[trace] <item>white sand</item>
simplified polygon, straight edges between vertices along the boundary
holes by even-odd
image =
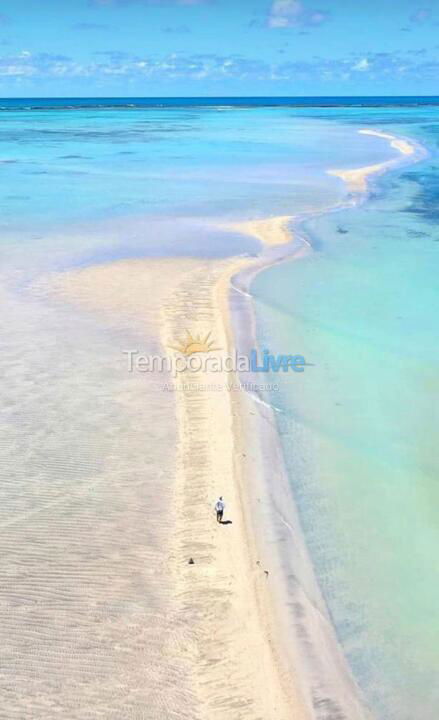
[[[212,720],[228,717],[240,720],[302,720],[317,717],[317,707],[331,707],[341,713],[348,708],[351,720],[365,718],[317,588],[298,524],[290,538],[275,510],[280,499],[290,523],[295,513],[276,435],[267,432],[267,410],[261,417],[250,395],[229,388],[239,380],[233,373],[181,373],[177,379],[153,376],[157,383],[178,383],[174,393],[163,392],[163,415],[156,414],[159,392],[155,391],[153,424],[164,428],[174,421],[169,415],[169,399],[174,399],[177,439],[172,447],[161,446],[164,456],[172,456],[176,445],[175,474],[171,479],[172,497],[165,520],[169,530],[153,560],[150,547],[138,548],[138,564],[126,565],[131,575],[145,563],[153,569],[159,586],[166,588],[167,616],[175,619],[173,631],[158,611],[154,617],[139,609],[136,621],[144,624],[143,661],[147,667],[138,690],[138,706],[142,708],[142,699],[151,695],[145,718],[191,717]],[[198,336],[210,332],[219,356],[231,351],[234,345],[231,327],[229,296],[232,277],[241,271],[256,272],[264,265],[263,255],[257,259],[237,258],[214,260],[178,258],[119,261],[50,277],[37,291],[74,305],[101,324],[129,328],[157,352],[166,353],[188,332]],[[286,244],[291,218],[282,216],[240,224],[240,231],[255,235],[268,247]],[[129,695],[140,681],[135,670],[139,657],[122,625],[111,628],[114,647],[125,645],[133,666],[132,676],[127,668],[118,691]],[[212,507],[220,494],[226,498],[228,525],[218,526]],[[132,518],[132,531],[141,532],[145,518],[156,512],[149,492],[150,507],[140,508],[138,523]],[[82,690],[82,705],[92,707],[102,688],[97,673],[95,695]],[[308,589],[292,587],[287,579],[291,558],[297,575]],[[119,702],[118,692],[106,704],[108,717]],[[144,426],[145,453],[150,441],[150,430]],[[291,547],[292,557],[281,557],[280,548]],[[290,612],[292,607],[302,607],[300,619]],[[107,663],[119,654],[107,649]],[[295,252],[299,255],[305,250],[298,242]],[[153,459],[152,476],[160,471]],[[109,482],[113,471],[109,464],[106,470]],[[161,653],[153,636],[161,638]],[[306,648],[298,647],[305,636]],[[329,660],[317,658],[322,651]]]
[[[292,233],[289,227],[294,217],[289,216],[277,216],[255,220],[231,223],[227,223],[219,225],[222,229],[237,232],[257,238],[265,246],[276,246],[286,244],[291,242],[293,238]]]
[[[366,718],[322,601],[301,534],[270,411],[260,413],[249,394],[228,388],[239,379],[230,373],[183,373],[178,376],[174,393],[177,434],[175,468],[169,521],[173,528],[162,550],[168,558],[164,571],[172,586],[170,601],[173,616],[178,619],[178,631],[170,635],[165,646],[184,664],[185,672],[177,682],[186,682],[190,698],[182,693],[180,708],[175,705],[173,680],[176,676],[168,653],[149,655],[149,645],[144,645],[145,661],[153,663],[162,680],[159,697],[167,697],[168,712],[210,720],[228,717],[243,720],[299,720],[318,717],[322,707],[354,720]],[[164,353],[189,331],[195,336],[210,333],[219,357],[232,350],[234,343],[231,327],[229,298],[231,278],[241,271],[258,272],[262,258],[214,260],[180,259],[122,261],[72,272],[49,281],[57,296],[78,304],[98,318],[135,327],[148,338],[157,337]],[[255,235],[270,246],[284,244],[288,217],[245,223],[247,233],[254,227]],[[233,523],[218,527],[212,509],[218,495],[224,495],[227,506],[225,518]],[[160,702],[154,702],[147,717],[167,717]],[[146,672],[142,691],[149,690],[153,675]],[[165,406],[162,419],[155,417],[154,423],[170,422]],[[145,615],[145,641],[151,630]],[[278,506],[283,507],[283,518],[279,517]],[[145,445],[150,441],[146,430]]]
[[[176,470],[173,486],[173,530],[169,535],[166,552],[169,558],[168,573],[171,580],[173,613],[179,618],[179,633],[172,638],[172,652],[190,666],[192,695],[191,705],[180,710],[208,720],[227,717],[245,720],[306,718],[303,703],[273,638],[275,623],[266,576],[258,565],[252,538],[248,535],[242,498],[242,443],[233,402],[234,392],[225,387],[235,379],[225,373],[205,373],[188,377],[185,373],[176,382],[190,381],[223,386],[220,390],[178,389],[174,395],[178,430]],[[250,262],[245,259],[217,261],[190,259],[170,259],[120,262],[70,273],[53,281],[57,294],[105,317],[144,324],[145,331],[158,333],[163,350],[176,343],[186,329],[195,334],[211,332],[216,345],[225,353],[230,343],[228,296],[230,276]],[[218,494],[224,495],[227,505],[226,516],[233,524],[220,526],[215,521],[213,506]],[[170,658],[154,656],[151,661],[162,667],[161,676],[166,675]],[[196,561],[194,565],[187,564],[190,557]],[[165,412],[161,422],[168,422]],[[148,646],[143,649],[148,660]],[[149,442],[145,431],[145,446]],[[145,684],[151,681],[145,674]]]
[[[0,592],[2,607],[0,638],[6,660],[2,674],[7,696],[2,702],[4,717],[83,720],[87,718],[161,720],[310,720],[335,717],[352,720],[367,718],[314,578],[286,474],[271,409],[256,404],[254,398],[225,386],[238,379],[226,373],[191,374],[190,381],[220,387],[219,391],[184,385],[172,394],[153,384],[150,376],[127,373],[120,351],[134,346],[162,353],[188,330],[195,334],[210,333],[223,354],[234,346],[230,314],[230,287],[264,266],[264,257],[253,260],[152,259],[114,262],[50,277],[33,289],[41,300],[41,325],[52,323],[43,344],[28,358],[12,355],[11,398],[19,397],[20,387],[31,387],[34,398],[24,409],[9,405],[26,427],[25,440],[12,447],[30,473],[25,486],[2,520],[4,571]],[[227,225],[229,229],[255,236],[269,249],[291,242],[290,215]],[[392,166],[391,161],[359,169],[328,171],[344,179],[354,191],[364,190],[368,176]],[[217,526],[212,507],[219,493],[225,496],[229,525]],[[18,337],[31,322],[25,303],[18,313],[14,298],[9,309],[16,320]],[[408,142],[369,129],[363,132],[387,138],[405,156],[414,152]],[[153,379],[170,383],[168,376]]]
[[[192,663],[174,647],[186,648],[191,642],[191,630],[175,610],[167,543],[173,532],[174,452],[176,441],[173,398],[144,375],[128,373],[122,349],[143,346],[132,315],[111,313],[91,306],[88,280],[100,274],[83,275],[84,285],[63,275],[54,294],[54,281],[40,284],[36,292],[2,293],[4,333],[0,365],[5,381],[2,386],[0,517],[1,541],[0,590],[0,639],[2,662],[0,672],[0,717],[10,720],[70,720],[170,718],[194,719]],[[141,306],[142,326],[153,327],[153,307],[149,308]],[[117,273],[104,272],[117,297],[124,283],[117,284]]]
[[[327,174],[341,178],[347,185],[349,190],[355,193],[364,192],[367,188],[367,182],[369,177],[375,174],[380,174],[394,167],[398,161],[391,160],[360,168],[348,169],[331,169],[327,171]],[[415,150],[415,146],[407,141],[392,135],[371,129],[360,129],[359,133],[378,137],[389,140],[391,147],[397,150],[403,155],[408,156],[414,154]]]
[[[362,129],[358,132],[362,134],[374,136],[389,140],[392,147],[400,152],[405,155],[412,155],[415,151],[414,145],[406,140],[399,138],[390,134],[375,130],[371,129]]]

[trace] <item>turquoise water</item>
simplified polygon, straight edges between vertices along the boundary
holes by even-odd
[[[439,547],[439,464],[436,451],[438,419],[437,403],[439,350],[436,339],[439,298],[437,276],[439,253],[437,149],[439,126],[436,110],[415,110],[400,112],[376,110],[361,113],[362,120],[393,133],[418,139],[430,150],[430,157],[412,168],[391,173],[376,184],[370,200],[360,208],[341,211],[309,221],[304,227],[315,249],[306,259],[279,265],[260,274],[252,285],[260,326],[260,342],[274,352],[301,351],[312,364],[301,381],[283,382],[274,402],[284,410],[278,415],[283,444],[307,539],[323,591],[351,667],[377,718],[405,720],[436,718],[439,698],[435,673],[439,655],[439,589],[436,570]],[[330,111],[336,121],[359,122],[357,112]],[[298,473],[298,456],[303,462]]]
[[[347,144],[351,163],[378,162],[395,154],[382,139],[357,137],[355,129],[319,119],[294,117],[293,111],[277,108],[218,110],[214,108],[193,109],[114,109],[3,111],[0,132],[2,180],[1,211],[3,228],[55,223],[144,214],[209,216],[217,214],[288,213],[293,205],[308,207],[316,200],[316,191],[324,189],[326,201],[332,200],[336,185],[322,175],[322,169],[340,162],[340,144]]]
[[[393,171],[376,183],[367,204],[308,219],[304,227],[314,249],[306,258],[278,265],[261,273],[253,283],[260,344],[275,352],[301,352],[312,365],[303,375],[282,381],[274,403],[281,408],[279,429],[306,536],[322,589],[353,672],[377,718],[407,720],[435,718],[438,699],[435,684],[439,639],[439,590],[434,568],[439,547],[437,465],[435,446],[438,348],[434,345],[439,300],[437,291],[438,215],[438,109],[424,105],[359,107],[340,107],[335,98],[323,104],[307,102],[305,107],[225,107],[193,105],[157,107],[72,106],[43,103],[6,103],[0,127],[0,245],[2,281],[23,314],[7,317],[20,346],[14,357],[29,353],[48,329],[40,307],[37,323],[31,321],[34,309],[23,288],[49,271],[125,258],[167,254],[219,256],[258,252],[254,240],[211,230],[215,221],[321,211],[347,200],[343,183],[324,172],[331,167],[358,167],[398,157],[386,140],[357,134],[365,125],[416,139],[431,153],[423,163]],[[47,457],[46,476],[58,478],[59,467]],[[50,386],[57,369],[45,368],[45,381]],[[23,431],[19,421],[8,429],[20,439]],[[90,447],[90,464],[101,462]]]

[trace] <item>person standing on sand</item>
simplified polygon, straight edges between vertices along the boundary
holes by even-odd
[[[225,504],[222,496],[220,496],[215,505],[216,517],[218,523],[222,523],[223,515],[225,507]]]

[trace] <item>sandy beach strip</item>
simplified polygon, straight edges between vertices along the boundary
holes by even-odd
[[[146,613],[142,663],[155,671],[145,672],[141,692],[149,698],[149,717],[192,717],[196,720],[292,720],[331,718],[362,720],[368,717],[338,641],[314,574],[285,467],[273,410],[239,387],[239,378],[231,372],[182,372],[175,378],[163,376],[156,379],[165,386],[155,397],[155,424],[175,424],[177,444],[162,450],[168,457],[175,456],[170,508],[165,520],[170,531],[161,540],[161,572],[171,586],[166,613],[172,622],[161,619],[160,632],[166,652],[149,654],[149,619]],[[287,256],[310,251],[291,230],[293,215],[219,224],[219,228],[254,236],[263,246],[258,258],[236,257],[219,260],[196,258],[154,258],[117,261],[63,273],[47,279],[44,292],[67,304],[74,304],[97,321],[128,329],[161,354],[175,353],[174,347],[184,344],[188,336],[209,336],[217,349],[214,355],[225,357],[237,344],[236,326],[245,322],[242,335],[252,338],[254,320],[248,282],[260,269]],[[327,171],[344,179],[351,191],[364,191],[369,175],[387,170],[396,160],[359,169]],[[226,499],[226,525],[217,525],[212,507],[220,494]],[[373,130],[362,131],[388,138],[403,155],[413,155],[406,142]],[[160,418],[158,395],[173,392],[173,417],[164,409]],[[178,699],[175,691],[184,676],[186,692]],[[184,671],[177,677],[173,659],[177,657]],[[138,549],[138,565],[132,567],[133,574],[141,568],[143,553]],[[127,671],[125,691],[135,691]],[[151,564],[151,549],[145,546],[143,558]],[[124,640],[115,633],[113,641],[115,647]],[[150,438],[145,426],[145,449]]]
[[[309,720],[329,717],[334,708],[342,719],[360,720],[366,717],[320,594],[306,549],[285,468],[272,412],[239,386],[240,380],[236,373],[183,371],[176,377],[157,377],[168,397],[173,392],[177,441],[169,526],[173,528],[166,541],[164,573],[171,583],[172,595],[169,601],[178,624],[165,643],[170,655],[150,657],[163,680],[158,696],[168,698],[167,711],[176,712],[172,689],[171,655],[184,662],[186,681],[191,692],[190,704],[180,707],[180,716],[212,720],[231,716],[237,720]],[[236,345],[231,313],[231,293],[238,294],[252,315],[251,296],[235,287],[240,278],[249,278],[277,259],[271,250],[284,247],[292,218],[283,216],[237,224],[242,232],[252,233],[264,244],[257,258],[235,257],[225,259],[177,258],[126,260],[86,268],[51,277],[49,284],[57,297],[76,304],[93,316],[134,329],[163,354],[175,354],[174,348],[186,344],[188,336],[210,336],[218,357],[229,355]],[[226,525],[217,525],[212,507],[220,494],[226,499]],[[290,256],[300,256],[310,249],[290,234]],[[251,316],[244,333],[251,339],[255,323]],[[150,674],[144,675],[147,692]],[[162,423],[170,423],[164,412]],[[158,715],[151,706],[151,717]]]
[[[240,379],[234,372],[196,372],[183,371],[176,377],[163,377],[165,396],[174,393],[177,440],[170,523],[172,530],[167,540],[165,573],[172,586],[172,615],[178,619],[178,630],[165,642],[171,653],[184,662],[191,695],[190,705],[180,708],[182,718],[191,714],[201,720],[218,720],[224,716],[244,720],[304,720],[330,716],[329,711],[354,720],[366,718],[320,594],[301,531],[271,410],[239,386]],[[55,277],[51,284],[57,295],[91,312],[138,328],[148,339],[157,338],[163,354],[174,353],[175,346],[184,346],[188,336],[211,336],[217,358],[231,353],[236,344],[231,314],[231,293],[241,275],[251,276],[274,259],[263,251],[258,258],[201,259],[197,258],[130,260],[94,266]],[[266,218],[267,250],[277,243],[284,246],[284,229],[291,218]],[[219,494],[226,499],[226,525],[217,525],[212,507]],[[171,659],[166,655],[150,657],[166,680]],[[159,693],[169,697],[169,710],[174,710],[172,687],[165,682]],[[310,250],[293,243],[291,256]],[[255,220],[258,239],[265,240],[259,221]],[[248,303],[250,296],[245,293],[239,297]],[[254,328],[245,328],[250,338]],[[170,422],[165,413],[162,422]]]
[[[389,140],[391,147],[399,151],[404,155],[411,155],[415,152],[415,148],[413,144],[406,140],[387,133],[371,129],[366,128],[359,130],[359,134],[368,135],[378,137]]]
[[[175,500],[177,516],[175,539],[174,572],[176,592],[184,614],[197,630],[195,667],[203,718],[233,717],[245,719],[306,717],[302,702],[291,678],[286,676],[273,636],[274,621],[266,573],[259,563],[246,522],[242,469],[243,445],[234,398],[240,391],[227,389],[239,380],[233,373],[183,373],[175,396],[180,438],[178,450]],[[230,351],[229,310],[228,298],[230,277],[249,264],[244,260],[215,263],[208,274],[202,262],[163,309],[163,342],[164,346],[188,328],[200,328],[201,333],[210,332],[223,357]],[[215,522],[212,511],[214,500],[222,494],[227,502],[226,518],[231,524],[219,527]],[[195,565],[187,565],[189,556],[194,559]]]
[[[327,174],[340,178],[345,182],[350,192],[357,193],[366,192],[368,179],[373,175],[380,174],[394,167],[400,160],[392,160],[359,168],[349,169],[331,169],[327,170]],[[379,131],[365,128],[358,131],[361,134],[379,137],[388,140],[392,148],[396,149],[404,156],[409,156],[414,154],[416,150],[415,145],[404,139]]]
[[[291,243],[292,239],[292,233],[290,227],[293,217],[289,215],[286,215],[231,223],[220,224],[219,227],[224,230],[251,236],[257,238],[264,247],[276,246]]]
[[[178,437],[172,508],[172,531],[168,539],[168,573],[173,587],[172,601],[180,630],[170,641],[174,654],[183,658],[192,676],[192,707],[193,717],[208,720],[230,717],[239,720],[300,720],[308,717],[300,693],[284,663],[279,648],[269,582],[258,559],[246,518],[242,459],[245,452],[238,419],[237,390],[231,387],[239,381],[232,373],[204,372],[183,372],[175,379],[167,378],[174,394]],[[131,260],[95,266],[54,278],[53,286],[57,295],[78,303],[88,311],[143,325],[146,334],[156,333],[164,353],[184,338],[187,331],[195,335],[211,333],[219,357],[230,352],[229,298],[230,278],[252,262],[247,258],[233,258],[225,260],[171,259]],[[212,508],[219,494],[225,496],[227,525],[217,525]],[[169,659],[155,657],[154,662],[166,665]]]

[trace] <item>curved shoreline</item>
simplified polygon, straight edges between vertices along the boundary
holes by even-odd
[[[278,720],[327,720],[335,716],[341,720],[365,720],[370,717],[347,665],[309,557],[285,464],[277,427],[276,412],[257,392],[234,392],[228,385],[234,377],[223,373],[186,376],[191,380],[176,391],[172,416],[163,414],[161,424],[176,424],[177,440],[172,499],[168,520],[172,530],[163,548],[168,558],[162,572],[172,581],[171,610],[173,631],[167,639],[169,657],[180,656],[186,665],[191,696],[177,711],[184,717],[217,720],[224,718]],[[249,286],[254,276],[269,266],[310,252],[312,247],[300,229],[303,222],[313,216],[358,204],[364,198],[361,192],[337,206],[300,216],[285,216],[220,226],[254,236],[266,244],[258,257],[231,257],[221,260],[174,258],[124,260],[75,270],[55,278],[50,290],[92,312],[132,329],[165,351],[188,330],[211,334],[224,353],[238,347],[255,346],[255,318]],[[211,509],[218,494],[226,496],[228,527],[217,526]],[[220,392],[196,387],[196,382],[221,384]],[[164,677],[169,677],[168,657],[157,659]],[[163,707],[167,707],[168,684],[163,693]],[[269,483],[274,473],[278,483]]]
[[[291,674],[297,677],[310,719],[329,718],[335,712],[338,717],[353,720],[370,720],[372,716],[353,677],[319,586],[308,551],[286,466],[277,427],[276,410],[266,402],[257,404],[257,420],[251,420],[255,406],[251,393],[246,393],[241,400],[240,418],[246,418],[248,444],[255,431],[264,448],[248,473],[246,486],[247,504],[252,508],[247,521],[261,555],[266,557],[265,563],[275,564],[277,584],[272,593],[272,611],[284,660]],[[256,346],[256,322],[250,289],[251,282],[258,273],[284,260],[291,260],[309,252],[312,246],[301,230],[303,223],[313,217],[359,205],[366,200],[370,180],[407,162],[417,162],[427,155],[423,147],[408,140],[372,129],[363,129],[358,132],[386,139],[402,156],[377,164],[349,170],[334,169],[326,172],[343,180],[353,197],[334,207],[297,217],[293,216],[268,219],[233,224],[230,228],[253,236],[263,241],[266,232],[265,248],[259,257],[259,262],[245,268],[232,277],[229,300],[234,307],[234,335],[248,341],[250,326],[252,345]],[[250,491],[249,477],[259,477],[258,498]],[[285,231],[290,225],[290,242],[285,241]],[[274,474],[278,477],[275,486],[268,481]],[[265,507],[261,512],[261,496]],[[294,642],[285,641],[293,636]],[[274,241],[278,231],[278,242]]]
[[[327,174],[338,177],[344,181],[351,192],[363,192],[367,191],[368,177],[381,174],[400,164],[400,157],[372,165],[360,168],[348,169],[333,169],[327,170]],[[404,156],[409,157],[415,154],[416,150],[416,146],[403,138],[399,138],[390,134],[370,129],[360,129],[358,134],[369,135],[388,140],[391,147],[397,150]]]
[[[169,655],[154,660],[167,683],[158,696],[165,702],[173,679],[171,658],[180,657],[187,670],[190,702],[172,710],[180,717],[213,720],[229,717],[241,720],[291,720],[308,720],[299,688],[292,687],[292,674],[286,673],[281,660],[270,608],[270,587],[252,535],[247,528],[242,461],[246,450],[236,397],[241,394],[230,387],[234,381],[234,373],[201,371],[197,373],[183,371],[173,385],[173,415],[163,414],[160,424],[176,426],[175,458],[172,479],[172,500],[165,519],[172,530],[164,544],[165,562],[163,572],[172,589],[169,598],[173,629],[167,640]],[[49,279],[50,292],[64,301],[72,302],[106,322],[116,322],[144,333],[144,341],[157,341],[164,350],[172,345],[189,329],[203,335],[210,331],[220,349],[215,355],[226,357],[231,341],[228,298],[231,277],[250,262],[247,258],[232,257],[220,261],[196,258],[129,260],[85,268]],[[213,511],[215,500],[220,494],[225,496],[227,526],[217,525]],[[162,380],[172,386],[172,377],[165,375]]]

